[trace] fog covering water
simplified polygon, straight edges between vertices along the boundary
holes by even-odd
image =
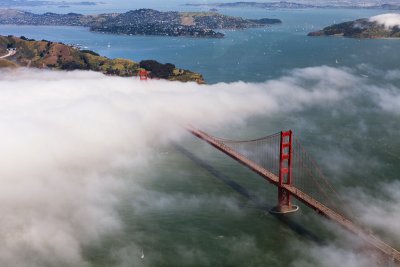
[[[372,228],[392,244],[400,245],[398,218],[400,202],[399,163],[400,92],[398,70],[385,73],[388,82],[376,86],[372,78],[364,78],[354,75],[352,70],[322,66],[294,70],[281,78],[260,83],[221,83],[213,85],[159,81],[142,82],[129,78],[108,77],[97,73],[78,71],[68,73],[30,70],[2,71],[0,77],[0,145],[3,155],[0,167],[1,248],[0,265],[5,266],[259,266],[377,266],[376,261],[357,239],[322,219],[302,206],[300,212],[284,220],[279,220],[265,211],[276,202],[276,190],[258,177],[188,134],[182,126],[193,124],[214,134],[226,137],[255,137],[291,127],[321,165],[341,194],[350,202],[359,223]]]

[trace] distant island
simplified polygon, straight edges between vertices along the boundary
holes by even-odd
[[[202,75],[190,71],[177,68],[172,63],[162,64],[153,60],[146,60],[138,63],[127,59],[109,59],[89,50],[80,50],[75,47],[56,42],[44,40],[38,41],[24,37],[4,36],[0,36],[0,68],[32,67],[35,68],[59,70],[90,70],[100,72],[109,75],[115,75],[125,77],[136,76],[141,68],[150,72],[149,77],[186,82],[191,81],[199,83],[205,83]]]
[[[368,18],[364,18],[332,25],[325,28],[321,30],[309,33],[308,36],[340,36],[356,38],[400,38],[400,14],[384,14]],[[398,24],[394,24],[392,23],[398,21]]]
[[[184,5],[189,6],[205,6],[209,7],[230,8],[250,8],[273,9],[299,9],[322,8],[333,8],[356,9],[377,9],[396,10],[400,10],[400,4],[379,4],[373,3],[369,4],[361,3],[356,3],[349,1],[346,3],[342,1],[337,2],[327,3],[325,1],[310,3],[301,3],[285,1],[277,1],[275,2],[239,2],[217,3],[189,3]]]
[[[281,1],[279,2],[239,2],[217,3],[197,3],[193,4],[189,3],[184,5],[189,6],[206,6],[210,7],[229,8],[237,8],[246,7],[267,9],[282,8],[291,8],[295,9],[312,8],[316,6],[310,4],[306,4],[291,2]]]
[[[73,13],[65,14],[46,13],[42,14],[36,14],[19,10],[5,9],[0,9],[0,24],[31,25],[73,26],[78,26],[89,27],[91,31],[115,34],[140,35],[179,36],[211,38],[223,38],[224,34],[213,30],[218,29],[243,29],[255,27],[262,27],[272,24],[281,23],[280,19],[245,19],[238,17],[227,16],[213,12],[162,12],[150,9],[142,9],[130,11],[123,13],[115,13],[95,15],[85,15]]]

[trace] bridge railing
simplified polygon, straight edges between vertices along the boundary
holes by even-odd
[[[223,139],[214,137],[204,132],[188,127],[187,129],[193,134],[247,167],[257,173],[269,182],[278,186],[278,192],[284,195],[293,195],[298,200],[316,211],[321,215],[336,222],[346,229],[360,237],[379,251],[390,258],[397,265],[400,261],[400,252],[395,249],[381,240],[371,232],[355,224],[345,213],[341,207],[346,207],[342,203],[339,195],[325,176],[324,176],[315,162],[305,150],[301,146],[299,141],[293,137],[291,131],[283,132],[254,140],[238,141]],[[282,183],[282,174],[279,178],[279,173],[284,174],[291,173],[292,181]],[[278,209],[279,213],[285,213],[285,209]],[[285,166],[282,167],[282,161],[288,161]],[[283,205],[279,204],[278,207],[286,207],[291,205]],[[289,133],[290,141],[286,141]],[[278,203],[280,203],[280,198],[278,193]],[[290,171],[286,168],[289,164]],[[285,151],[281,150],[285,147]],[[281,140],[286,137],[286,140]]]
[[[349,216],[351,213],[342,199],[330,181],[321,171],[316,162],[304,148],[296,137],[294,136],[292,146],[292,181],[294,186],[323,204],[339,213]],[[245,157],[249,159],[278,176],[279,176],[280,148],[281,136],[279,132],[275,134],[252,140],[234,140],[212,137],[227,146],[238,152]]]

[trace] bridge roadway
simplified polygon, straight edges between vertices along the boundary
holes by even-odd
[[[355,234],[367,242],[386,255],[395,260],[397,264],[400,264],[400,252],[395,249],[381,240],[379,238],[368,231],[363,229],[342,215],[332,210],[321,203],[295,187],[290,185],[283,184],[283,188],[290,192],[294,197],[314,210],[319,214],[337,223],[349,231]],[[206,133],[191,127],[186,128],[194,135],[203,140],[255,172],[271,183],[278,187],[279,184],[279,177],[256,163],[245,157],[233,149],[227,146]]]

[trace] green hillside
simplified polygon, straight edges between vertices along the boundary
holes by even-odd
[[[101,72],[108,75],[114,75],[126,77],[136,76],[140,68],[140,63],[125,59],[111,59],[99,55],[93,51],[85,50],[80,50],[71,46],[56,42],[52,42],[45,40],[39,41],[28,39],[24,37],[4,36],[0,36],[0,55],[7,54],[7,49],[16,48],[16,54],[0,61],[0,67],[18,66],[22,66],[46,69],[71,70],[89,70]],[[193,81],[200,83],[205,83],[201,75],[187,70],[178,69],[172,64],[162,64],[157,62],[156,65],[143,64],[145,69],[151,72],[150,77],[186,82]],[[153,71],[153,65],[158,68]],[[165,67],[166,71],[162,71]]]

